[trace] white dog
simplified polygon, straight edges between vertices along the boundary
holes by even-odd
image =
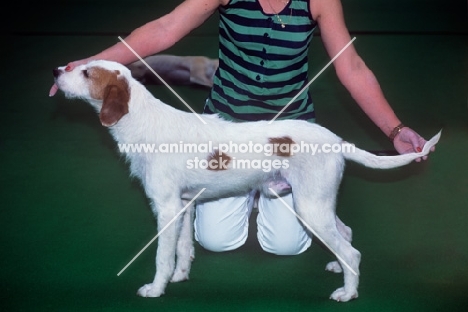
[[[344,286],[332,293],[331,298],[338,301],[347,301],[357,297],[359,274],[360,253],[351,246],[349,235],[337,221],[335,214],[335,202],[346,158],[372,168],[392,168],[404,165],[427,154],[438,141],[440,133],[426,144],[422,152],[395,156],[377,156],[357,148],[326,153],[324,148],[313,155],[310,150],[305,152],[297,148],[310,146],[327,147],[344,144],[342,139],[321,126],[303,121],[289,120],[285,121],[236,123],[225,121],[214,115],[201,115],[206,124],[202,124],[198,115],[179,111],[154,98],[142,85],[133,78],[127,68],[117,63],[105,61],[94,61],[68,72],[62,67],[53,70],[56,84],[70,98],[80,98],[88,102],[97,110],[102,125],[107,126],[118,144],[153,144],[160,147],[180,147],[184,143],[191,143],[191,151],[167,153],[159,152],[125,152],[132,174],[141,180],[158,222],[159,229],[163,229],[201,190],[206,189],[196,200],[203,201],[246,194],[253,189],[272,194],[292,188],[295,212],[336,255],[344,275]],[[145,297],[157,297],[162,295],[169,281],[179,281],[188,279],[193,254],[192,227],[193,203],[173,225],[169,226],[159,237],[156,259],[157,270],[153,282],[140,288],[138,294]],[[195,146],[214,147],[208,150]],[[229,146],[232,150],[217,148]],[[240,147],[251,149],[241,151]]]

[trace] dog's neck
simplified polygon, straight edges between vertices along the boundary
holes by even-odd
[[[174,124],[175,120],[193,119],[193,115],[178,110],[170,106],[155,98],[144,86],[136,81],[129,82],[131,91],[129,107],[129,113],[122,117],[120,121],[109,129],[115,140],[120,143],[126,143],[135,144],[139,143],[160,144],[166,141],[171,137],[173,138]]]

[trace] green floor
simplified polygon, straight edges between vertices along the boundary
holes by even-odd
[[[116,153],[116,146],[91,109],[84,102],[66,100],[61,93],[50,99],[47,93],[53,81],[51,68],[96,52],[116,42],[136,26],[164,13],[180,1],[102,1],[44,1],[42,13],[34,2],[15,2],[15,22],[2,24],[2,100],[0,106],[0,234],[1,253],[0,260],[0,311],[435,311],[465,311],[468,305],[468,160],[468,25],[466,1],[420,0],[343,0],[349,27],[356,39],[355,47],[378,78],[387,97],[401,119],[427,137],[443,128],[442,140],[428,161],[389,171],[374,171],[349,164],[340,190],[338,213],[354,230],[354,246],[362,252],[360,299],[347,303],[337,303],[327,299],[333,290],[342,285],[342,276],[324,272],[324,266],[332,257],[317,245],[296,257],[280,257],[263,253],[255,239],[255,227],[247,245],[236,251],[219,254],[208,252],[198,247],[190,281],[168,286],[165,297],[146,299],[135,296],[137,288],[150,281],[154,273],[155,243],[118,278],[117,273],[158,231],[139,183],[129,180],[127,168]],[[368,150],[389,150],[392,146],[362,114],[329,68],[310,88],[317,108],[318,121],[346,139]],[[216,56],[216,22],[215,18],[168,51],[175,54]],[[313,40],[311,51],[311,78],[328,62],[319,37]],[[201,110],[207,90],[177,86],[177,91],[194,107]],[[150,87],[157,97],[181,107],[176,98],[165,87]]]

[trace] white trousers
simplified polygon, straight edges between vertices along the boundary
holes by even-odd
[[[196,215],[194,223],[195,237],[202,247],[211,251],[219,252],[232,250],[244,245],[248,235],[249,218],[253,207],[255,191],[245,196],[227,198],[196,205]],[[302,253],[310,247],[312,239],[295,215],[278,199],[271,199],[260,196],[258,204],[259,213],[257,219],[257,238],[263,250],[267,252],[279,255],[294,255]],[[292,193],[282,197],[293,208]]]

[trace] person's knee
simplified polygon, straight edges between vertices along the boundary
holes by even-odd
[[[233,250],[238,248],[245,243],[247,237],[233,237],[230,235],[223,235],[218,233],[218,235],[213,235],[198,237],[197,240],[200,245],[205,249],[214,252],[223,252]]]
[[[243,245],[247,239],[250,211],[250,195],[237,197],[221,199],[216,201],[205,203],[197,206],[196,217],[194,222],[195,238],[204,249],[216,252],[221,252],[235,249]]]
[[[299,220],[289,211],[285,208],[284,203],[276,199],[269,199],[261,197],[259,203],[259,214],[257,218],[258,229],[257,236],[263,250],[270,253],[278,255],[296,255],[305,251],[311,245],[312,237],[301,224]],[[283,198],[291,207],[293,206],[292,195],[290,194]]]
[[[272,240],[271,238],[266,241],[259,237],[259,241],[262,248],[266,252],[278,255],[297,255],[302,253],[310,247],[312,240],[310,237],[300,237],[285,236],[281,237],[276,237]]]

